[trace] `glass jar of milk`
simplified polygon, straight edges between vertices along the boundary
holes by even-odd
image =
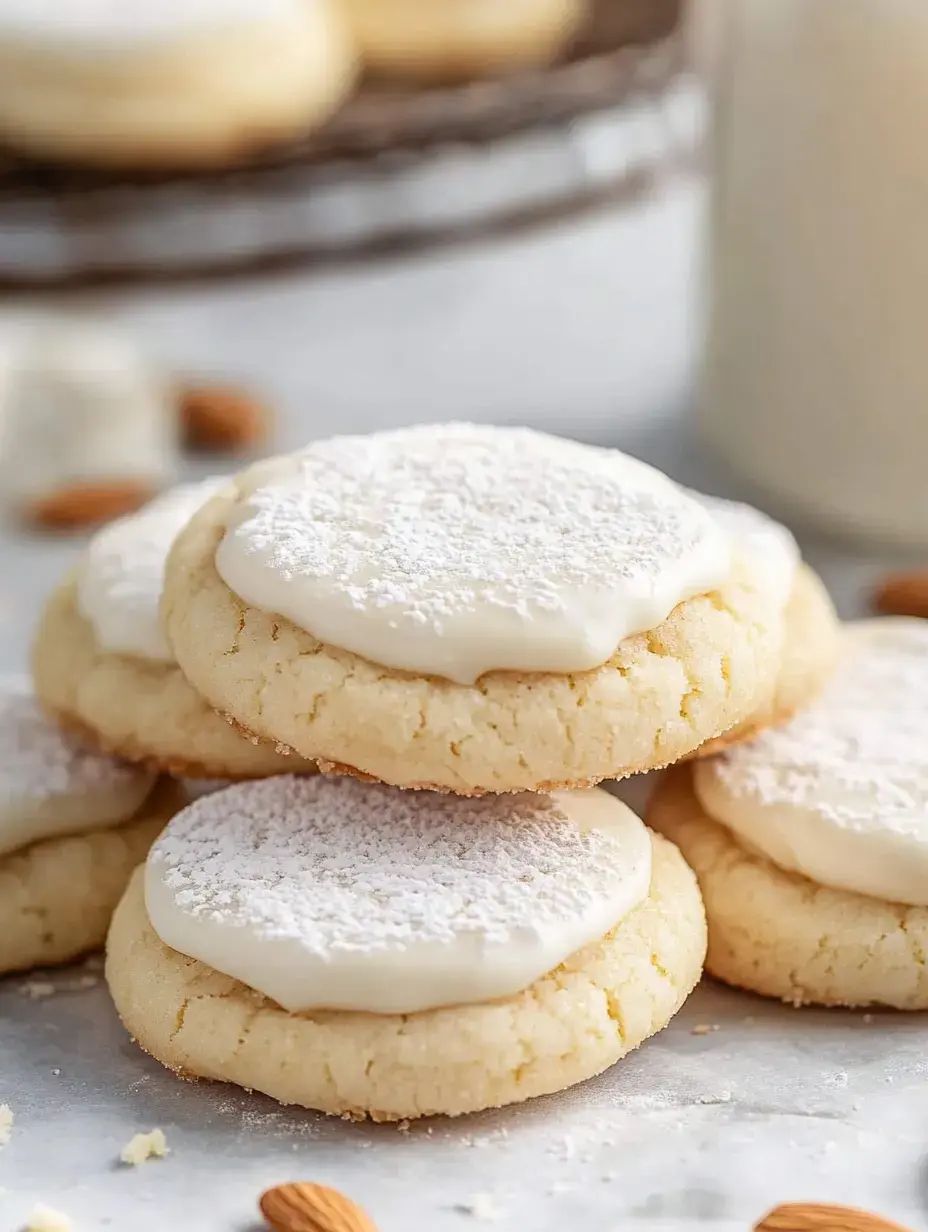
[[[710,334],[700,408],[704,435],[736,471],[779,507],[813,524],[862,535],[928,545],[928,0],[725,0],[728,20],[726,59],[718,84],[712,237]]]

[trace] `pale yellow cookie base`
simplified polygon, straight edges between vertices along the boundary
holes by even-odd
[[[521,1101],[568,1087],[605,1070],[667,1024],[699,980],[705,948],[705,920],[695,880],[677,850],[656,836],[651,896],[602,941],[589,946],[521,994],[505,1001],[397,1017],[338,1012],[292,1015],[240,983],[166,947],[153,932],[145,910],[141,869],[114,916],[107,945],[106,978],[124,1025],[144,1049],[179,1074],[232,1082],[280,1100],[337,1115],[393,1120],[438,1114],[456,1115]]]
[[[589,12],[589,0],[449,0],[340,0],[366,64],[380,72],[415,80],[460,80],[550,63],[567,46]]]
[[[315,768],[297,757],[276,751],[274,745],[249,739],[234,728],[197,694],[176,666],[107,653],[99,648],[92,627],[77,608],[75,583],[70,579],[53,593],[44,609],[33,645],[32,666],[35,692],[46,710],[101,750],[179,777],[229,779],[264,777],[276,774],[310,772]]]
[[[771,691],[780,654],[783,619],[752,562],[741,562],[722,591],[683,602],[660,627],[625,640],[603,668],[571,675],[492,672],[471,686],[391,670],[322,643],[286,619],[246,606],[226,587],[215,569],[214,556],[237,493],[233,485],[201,509],[175,543],[168,564],[162,611],[175,656],[197,691],[250,732],[285,745],[321,765],[409,788],[426,787],[465,794],[530,790],[559,785],[587,785],[672,763],[751,714]]]
[[[2,41],[0,45],[0,134],[5,142],[34,156],[107,165],[196,165],[229,162],[258,147],[302,134],[325,120],[348,94],[356,73],[355,53],[340,16],[326,0],[315,0],[291,17],[180,38],[167,45],[137,46],[107,54]]]
[[[767,728],[781,724],[816,698],[831,678],[838,656],[840,624],[831,599],[819,577],[807,566],[801,564],[785,615],[784,640],[779,669],[772,697],[745,722],[697,749],[693,757],[709,756],[752,737]]]
[[[727,829],[710,819],[701,808],[692,789],[692,769],[677,766],[665,774],[649,805],[647,822],[678,845],[699,879],[709,924],[708,972],[729,984],[797,1005],[807,1004],[857,1007],[886,1006],[904,1010],[928,1009],[928,909],[905,906],[829,888],[784,871],[740,845]]]
[[[167,823],[187,802],[181,786],[166,780],[159,784],[132,820],[121,825],[36,843],[0,859],[0,974],[67,962],[103,945],[112,915],[135,868],[143,861],[155,839]]]

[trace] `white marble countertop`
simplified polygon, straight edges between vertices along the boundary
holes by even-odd
[[[590,1232],[684,1232],[695,1225],[741,1232],[778,1201],[812,1199],[860,1204],[918,1227],[928,1227],[924,1094],[928,1077],[924,1017],[797,1011],[705,984],[669,1029],[605,1076],[559,1097],[454,1123],[438,1121],[402,1129],[330,1122],[223,1086],[181,1084],[127,1040],[93,972],[69,970],[50,977],[56,994],[32,1000],[17,977],[0,983],[0,1101],[11,1104],[16,1118],[11,1141],[0,1153],[0,1229],[16,1229],[36,1201],[70,1213],[76,1230],[132,1227],[136,1232],[254,1232],[259,1190],[283,1180],[312,1179],[342,1187],[367,1206],[382,1232],[454,1232],[480,1222],[467,1206],[487,1194],[500,1226],[552,1230],[573,1225]],[[685,423],[696,335],[694,238],[702,190],[683,182],[639,217],[597,215],[557,234],[345,272],[212,289],[111,296],[92,305],[111,312],[178,369],[247,380],[281,405],[280,444],[285,447],[319,433],[446,417],[525,422],[625,445],[699,487],[725,492],[722,480],[700,457]],[[72,541],[29,539],[6,529],[0,535],[0,669],[21,668],[38,603],[80,546]],[[846,614],[854,613],[880,561],[824,545],[806,544]],[[134,1131],[163,1127],[172,1153],[133,1171],[114,1162]],[[648,788],[640,779],[623,789],[635,800]],[[697,1023],[718,1029],[694,1036]]]

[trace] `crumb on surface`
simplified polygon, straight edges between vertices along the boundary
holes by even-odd
[[[695,1036],[705,1036],[711,1033],[716,1032],[720,1029],[719,1024],[700,1023],[695,1025],[691,1030],[691,1034]]]
[[[69,986],[69,990],[83,990],[93,988],[100,984],[100,976],[88,973],[80,976],[73,981]]]
[[[168,1153],[168,1149],[164,1133],[159,1127],[147,1132],[136,1133],[132,1138],[123,1148],[120,1155],[121,1163],[131,1166],[138,1166],[152,1158],[162,1158]]]
[[[18,990],[20,994],[33,1000],[37,1000],[47,998],[53,996],[56,992],[56,986],[49,981],[33,980],[20,985]]]
[[[550,1187],[548,1191],[549,1196],[557,1196],[568,1193],[573,1192],[577,1187],[574,1182],[564,1181],[556,1181]]]
[[[72,1222],[68,1216],[62,1212],[40,1203],[35,1206],[27,1218],[24,1228],[24,1232],[71,1232]]]
[[[491,1221],[501,1218],[502,1212],[493,1196],[487,1193],[476,1193],[468,1200],[454,1204],[454,1209],[461,1213],[470,1215],[479,1220]]]
[[[0,1148],[7,1145],[11,1137],[14,1118],[13,1112],[8,1104],[4,1103],[0,1105]]]

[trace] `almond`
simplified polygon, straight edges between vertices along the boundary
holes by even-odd
[[[377,1232],[376,1227],[360,1207],[336,1190],[313,1183],[289,1183],[269,1189],[262,1195],[259,1203],[262,1214],[275,1232]]]
[[[928,571],[915,571],[892,574],[885,578],[875,591],[873,598],[873,606],[876,611],[884,615],[928,618]]]
[[[266,440],[271,428],[271,413],[264,404],[244,391],[218,384],[214,385],[189,385],[181,390],[179,405],[180,428],[184,444],[191,450],[213,452],[243,452],[254,448]]]
[[[77,530],[94,527],[137,510],[156,494],[155,488],[148,482],[138,479],[114,480],[70,484],[35,500],[25,507],[23,514],[26,521],[40,528],[50,530]]]
[[[778,1206],[755,1226],[755,1232],[908,1232],[899,1225],[882,1217],[855,1208],[815,1203],[798,1203]]]

